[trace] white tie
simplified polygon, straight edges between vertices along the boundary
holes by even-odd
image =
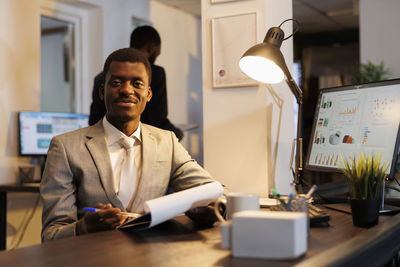
[[[122,162],[122,165],[120,174],[119,191],[118,195],[121,201],[125,208],[127,208],[134,192],[136,187],[136,168],[134,156],[134,151],[133,146],[135,142],[134,138],[127,137],[119,139],[119,143],[126,151],[124,159]]]

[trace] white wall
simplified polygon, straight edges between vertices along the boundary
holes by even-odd
[[[0,183],[9,183],[14,182],[18,163],[29,160],[25,158],[18,158],[17,147],[18,136],[17,131],[17,112],[20,110],[39,110],[40,106],[40,31],[39,0],[23,0],[19,1],[9,0],[2,0],[0,3],[0,56],[1,60],[0,67],[0,123],[2,126],[0,133]]]
[[[400,78],[400,55],[399,51],[400,43],[398,29],[400,26],[400,18],[399,14],[400,10],[400,1],[396,0],[382,0],[378,1],[372,0],[361,0],[359,3],[360,25],[360,59],[362,63],[366,63],[368,60],[376,64],[378,64],[383,61],[386,68],[388,68],[391,73],[390,78]]]
[[[263,0],[242,1],[212,4],[208,1],[202,1],[202,35],[203,69],[203,107],[204,129],[204,151],[205,167],[216,178],[226,185],[233,191],[256,193],[266,196],[270,187],[277,188],[280,193],[289,193],[289,182],[292,178],[289,171],[289,162],[290,148],[293,137],[293,98],[289,89],[284,83],[267,87],[263,85],[257,87],[212,89],[212,75],[211,18],[240,14],[258,11],[258,41],[262,41],[268,28],[279,25],[283,20],[292,17],[292,0],[279,1]],[[292,38],[283,43],[281,48],[286,59],[287,65],[291,70],[293,59]],[[287,23],[283,28],[287,35],[291,33],[291,24]]]
[[[147,0],[82,0],[101,7],[103,15],[103,21],[102,25],[97,25],[97,29],[102,29],[103,35],[103,54],[102,63],[103,64],[108,55],[119,48],[129,47],[130,36],[132,29],[132,17],[139,18],[145,20],[149,20],[149,6],[151,1]],[[102,65],[101,65],[98,71],[99,73],[102,69]]]
[[[17,165],[28,163],[30,159],[17,157],[17,110],[39,110],[40,104],[40,0],[1,0],[0,5],[0,59],[0,123],[2,127],[0,134],[0,184],[16,182]],[[27,214],[38,194],[9,194],[7,206],[9,210],[7,230],[8,236],[7,242],[8,246],[14,241],[26,213]],[[40,222],[36,213],[34,230],[25,236],[22,244],[28,244],[37,243],[40,239]]]
[[[199,128],[186,132],[182,142],[192,156],[202,165],[203,159],[202,126],[202,82],[201,69],[202,65],[201,60],[201,20],[193,15],[186,13],[156,1],[151,1],[150,10],[150,20],[161,35],[162,45],[161,54],[155,63],[164,67],[166,72],[168,97],[168,109],[169,113],[168,117],[173,124],[180,123],[198,124]]]

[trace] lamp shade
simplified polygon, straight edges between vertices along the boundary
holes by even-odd
[[[252,47],[244,53],[239,62],[239,67],[246,75],[259,82],[271,84],[281,82],[288,73],[288,69],[283,56],[280,50],[284,35],[283,31],[279,27],[274,27],[269,29],[263,42]]]

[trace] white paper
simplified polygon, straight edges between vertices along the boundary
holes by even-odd
[[[219,197],[223,194],[223,189],[222,185],[218,182],[214,182],[181,191],[158,198],[152,200],[146,201],[145,206],[145,211],[150,212],[151,216],[151,223],[149,227],[152,227],[167,220],[171,219],[185,212],[190,209],[195,207],[204,206],[208,204]]]

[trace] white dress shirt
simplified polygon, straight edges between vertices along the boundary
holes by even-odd
[[[105,140],[107,145],[108,151],[110,157],[113,174],[114,189],[117,195],[119,191],[119,175],[121,164],[124,158],[125,154],[125,149],[118,142],[119,139],[127,136],[114,126],[104,117],[103,120],[103,125],[105,133]],[[139,125],[135,132],[129,137],[136,139],[133,149],[134,149],[136,169],[136,186],[135,191],[136,193],[137,186],[141,176],[141,165],[142,167],[141,156],[142,152],[141,151],[142,144],[141,139],[141,127],[139,122]],[[127,206],[130,207],[131,203]],[[136,194],[134,193],[133,196]]]

